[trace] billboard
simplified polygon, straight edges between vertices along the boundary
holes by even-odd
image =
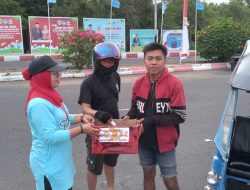
[[[78,29],[78,18],[76,17],[46,17],[30,16],[28,17],[29,21],[30,45],[31,49],[31,53],[38,54],[46,54],[50,53],[54,54],[59,53],[60,38],[64,35],[65,32],[70,32]]]
[[[162,39],[163,44],[168,50],[169,51],[177,51],[181,50],[182,42],[182,30],[163,30],[163,41]]]
[[[158,37],[158,30],[150,29],[131,29],[130,32],[130,51],[133,52],[142,52],[143,49],[145,45],[155,41],[157,41]]]
[[[22,28],[21,21],[21,17],[19,16],[0,16],[0,54],[23,54],[24,52],[23,47]]]
[[[126,46],[125,41],[126,43],[125,36],[125,19],[114,19],[94,18],[83,18],[83,26],[84,30],[87,30],[103,34],[105,38],[105,42],[112,42],[116,44],[120,49],[123,52],[125,52],[125,48]]]

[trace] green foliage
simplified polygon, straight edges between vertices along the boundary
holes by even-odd
[[[223,3],[221,4],[205,3],[205,11],[197,11],[197,31],[200,31],[209,25],[213,25],[218,22],[222,18],[229,18],[246,26],[246,29],[250,30],[250,0],[230,0],[228,4]],[[55,17],[78,17],[78,23],[80,29],[83,25],[83,18],[110,18],[110,10],[111,0],[57,0],[56,4],[50,4],[50,16]],[[129,33],[130,29],[154,29],[154,7],[151,0],[119,0],[121,4],[121,8],[119,9],[112,8],[112,18],[124,18],[126,21],[126,49],[129,50]],[[47,0],[0,0],[1,15],[22,15],[23,32],[25,52],[28,52],[29,48],[29,37],[28,22],[27,20],[28,16],[48,16]],[[183,0],[167,0],[168,6],[166,13],[163,16],[163,30],[181,29],[183,20]],[[188,20],[190,24],[188,28],[189,32],[190,45],[191,49],[195,40],[195,21],[196,23],[195,16],[195,0],[188,0]],[[161,2],[157,6],[157,29],[161,28],[161,21],[162,16],[161,11]]]
[[[230,19],[224,19],[212,25],[208,25],[208,26],[198,33],[197,47],[201,57],[213,61],[224,61],[231,57],[233,54],[242,52],[242,50],[244,46],[244,44],[249,37],[249,33],[245,28],[247,27],[242,24],[234,21]]]
[[[68,33],[66,33],[60,40],[60,50],[63,55],[63,58],[65,62],[70,62],[74,65],[75,65],[77,69],[85,68],[89,68],[92,64],[92,52],[95,45],[99,43],[104,41],[104,36],[101,34],[96,33],[89,31],[78,30]]]
[[[1,16],[2,15],[20,15],[24,14],[24,10],[19,3],[13,0],[1,0],[0,3]]]

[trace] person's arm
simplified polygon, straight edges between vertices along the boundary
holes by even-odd
[[[58,129],[58,125],[59,125],[56,121],[48,105],[49,104],[39,102],[31,106],[28,111],[28,118],[30,122],[31,126],[37,134],[35,134],[45,142],[49,144],[53,144],[60,143],[67,141],[83,133],[87,134],[94,137],[97,137],[99,133],[99,129],[94,128],[92,124],[86,124],[69,129],[63,130]]]
[[[126,117],[127,115],[128,119],[136,119],[137,117],[137,112],[138,112],[137,108],[136,101],[134,101],[132,100],[130,109],[127,114]]]
[[[92,109],[90,104],[84,103],[82,103],[81,106],[81,108],[84,114],[86,114],[90,115],[94,117],[97,111],[97,110]]]
[[[180,115],[175,112],[166,114],[167,115],[157,115],[149,117],[146,119],[150,119],[154,120],[155,125],[160,127],[165,126],[163,127],[167,126],[171,126],[180,124],[184,122],[185,120],[185,112],[184,110],[180,111],[182,112],[181,115]]]
[[[182,82],[178,82],[173,89],[171,93],[170,102],[170,111],[167,113],[163,115],[157,115],[151,116],[145,119],[150,121],[150,122],[155,124],[155,126],[160,126],[158,127],[166,126],[170,126],[177,125],[184,122],[186,118],[186,107],[184,91],[183,87],[181,83]]]
[[[52,109],[50,105],[48,103],[38,102],[32,102],[32,105],[27,107],[30,108],[27,110],[29,122],[31,126],[34,130],[33,130],[40,139],[48,144],[61,143],[70,139],[70,134],[69,130],[59,130],[59,123],[56,123],[56,121],[52,113]]]
[[[136,100],[136,94],[135,90],[137,87],[136,88],[136,84],[135,82],[132,92],[132,97],[130,110],[128,111],[127,116],[128,119],[133,119],[137,118],[138,112]]]
[[[98,138],[99,137],[99,133],[100,129],[94,128],[93,124],[89,123],[90,124],[86,124],[75,127],[70,129],[70,138],[72,139],[77,136],[84,133],[85,134],[86,134],[95,138]]]
[[[86,103],[82,103],[81,106],[83,113],[86,114],[90,115],[94,117],[100,121],[105,124],[105,123],[109,122],[112,118],[110,114],[101,110],[95,110],[92,108],[90,107],[92,106]]]
[[[73,120],[72,124],[85,123],[92,123],[94,119],[94,117],[90,115],[84,114],[69,114],[69,118],[73,117],[71,118],[74,118],[71,120]]]

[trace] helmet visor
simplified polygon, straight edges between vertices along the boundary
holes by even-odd
[[[101,43],[97,45],[96,45],[94,49],[95,56],[97,60],[105,59],[107,58],[111,58],[119,60],[121,59],[121,55],[120,50],[115,44],[111,43]]]

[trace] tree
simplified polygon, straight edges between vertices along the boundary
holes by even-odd
[[[57,0],[57,4],[50,4],[50,16],[63,17],[78,17],[79,28],[82,28],[83,24],[83,18],[110,18],[110,12],[111,0]],[[218,22],[222,18],[230,18],[233,20],[246,25],[246,30],[250,30],[250,20],[248,19],[250,16],[250,0],[230,0],[229,4],[205,4],[205,11],[198,11],[197,29],[200,31],[204,29],[209,25],[213,25]],[[119,0],[121,4],[120,10],[113,8],[112,13],[112,18],[124,18],[126,21],[126,37],[127,51],[129,48],[129,33],[130,29],[154,29],[154,7],[151,0]],[[47,7],[47,0],[0,0],[1,15],[20,15],[22,16],[25,51],[29,50],[28,16],[48,16]],[[183,15],[183,0],[168,0],[168,8],[164,15],[163,29],[182,29]],[[189,31],[191,46],[194,41],[195,25],[195,1],[188,0],[188,11]],[[160,30],[161,18],[161,4],[158,4],[157,27]]]
[[[224,61],[226,60],[234,54],[237,53],[241,53],[243,49],[244,45],[246,41],[249,37],[249,33],[245,28],[247,27],[242,24],[238,22],[236,22],[231,19],[222,19],[222,20],[212,25],[210,25],[201,31],[199,32],[197,44],[198,50],[200,52],[200,56],[204,58],[208,59],[212,61]]]

